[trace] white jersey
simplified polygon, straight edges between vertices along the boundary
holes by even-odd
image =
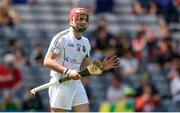
[[[61,32],[54,36],[52,40],[49,48],[48,51],[50,51],[59,55],[58,58],[58,60],[59,64],[67,68],[79,71],[80,70],[80,66],[84,57],[89,56],[90,50],[90,44],[88,39],[84,37],[80,36],[82,37],[78,40],[74,35],[73,32],[69,29],[66,30]],[[60,108],[70,110],[72,109],[72,106],[76,106],[88,103],[88,99],[84,88],[80,80],[72,80],[59,84],[54,85],[49,87],[49,92],[50,104],[51,108]],[[51,70],[50,76],[52,77],[50,81],[53,81],[64,77],[63,74],[59,73],[55,71]]]
[[[74,35],[72,30],[68,29],[61,32],[54,36],[50,44],[48,51],[50,51],[59,55],[58,58],[58,60],[59,64],[69,69],[77,70],[78,71],[80,70],[80,66],[82,62],[83,59],[88,56],[89,58],[90,54],[90,45],[89,40],[85,37],[81,36],[80,40],[79,38],[78,40]],[[55,71],[51,70],[50,75],[52,77],[54,77],[58,79],[61,78],[63,78],[63,76],[62,74]]]

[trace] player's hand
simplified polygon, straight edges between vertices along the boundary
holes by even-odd
[[[69,72],[68,76],[70,79],[77,80],[81,78],[80,74],[77,74],[79,73],[75,70],[69,70]]]
[[[104,71],[109,70],[115,68],[117,68],[119,65],[119,57],[118,59],[117,55],[115,55],[109,58],[110,57],[107,57],[105,58],[102,63],[103,63],[103,67]]]

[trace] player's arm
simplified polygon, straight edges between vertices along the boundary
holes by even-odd
[[[65,74],[67,76],[72,79],[76,80],[80,78],[81,77],[77,72],[76,70],[70,70],[64,67],[57,62],[58,54],[48,51],[45,57],[44,62],[44,66],[49,68],[57,72]]]
[[[57,61],[58,54],[48,51],[44,59],[44,66],[49,68],[57,72],[62,73],[64,72],[66,68],[60,65]]]
[[[117,55],[113,55],[115,56],[107,57],[102,61],[103,69],[103,71],[106,71],[111,69],[116,68],[119,66],[119,57],[118,59]],[[91,61],[89,57],[85,57],[82,62],[80,70],[81,69],[82,70],[86,68],[90,63]]]
[[[91,62],[91,60],[87,55],[83,60],[80,67],[80,70],[84,70]]]

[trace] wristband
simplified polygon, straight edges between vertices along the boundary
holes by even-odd
[[[69,69],[67,68],[65,68],[64,72],[63,70],[63,75],[67,76],[69,73]]]

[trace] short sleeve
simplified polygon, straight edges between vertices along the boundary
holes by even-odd
[[[90,59],[90,54],[91,48],[89,40],[87,38],[87,50],[86,57],[89,57]]]
[[[52,40],[48,49],[48,51],[52,52],[53,53],[59,54],[63,47],[63,37],[58,35],[57,35],[55,36],[54,36]]]

